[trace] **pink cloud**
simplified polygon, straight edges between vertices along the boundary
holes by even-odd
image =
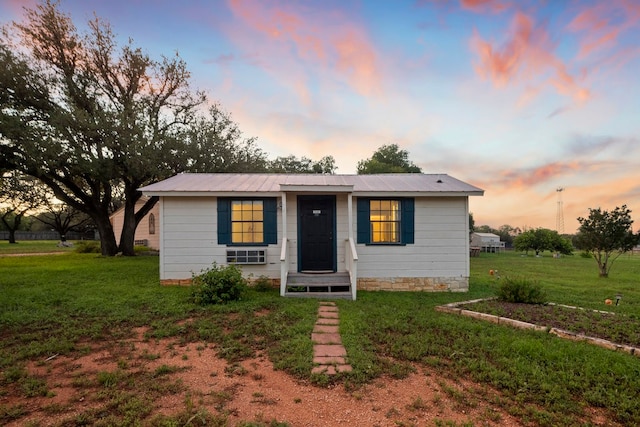
[[[614,0],[598,3],[583,10],[568,24],[567,29],[581,34],[580,48],[578,54],[578,58],[584,58],[595,53],[614,48],[617,44],[620,34],[637,25],[640,21],[640,4],[624,0]]]
[[[503,87],[509,84],[525,81],[530,85],[536,86],[540,84],[550,85],[555,88],[557,93],[570,97],[575,101],[579,103],[587,101],[590,97],[590,91],[579,83],[577,78],[569,72],[566,64],[554,54],[555,45],[551,40],[547,30],[542,26],[536,26],[532,17],[521,12],[517,12],[514,16],[506,43],[501,47],[485,40],[475,33],[471,43],[479,58],[479,62],[475,67],[476,72],[482,79],[490,79],[498,87]]]
[[[297,80],[298,84],[292,84],[302,96],[301,87],[307,85],[308,74],[330,76],[345,83],[358,93],[365,95],[374,95],[379,93],[382,85],[382,75],[378,56],[363,27],[351,22],[341,12],[329,11],[323,8],[313,9],[294,3],[287,3],[275,1],[265,3],[254,0],[228,0],[229,7],[234,16],[243,26],[228,27],[228,34],[233,41],[245,44],[247,48],[259,49],[263,63],[269,62],[270,71],[280,74],[280,78]],[[314,73],[317,69],[324,73]]]
[[[509,186],[519,188],[532,186],[549,181],[555,178],[555,177],[564,175],[569,172],[575,171],[581,169],[582,165],[576,162],[565,163],[561,162],[553,162],[522,173],[517,171],[507,171],[502,174],[504,180],[510,183]]]
[[[501,12],[509,8],[512,5],[508,2],[497,0],[460,0],[461,6],[464,9],[471,10],[477,12],[482,12],[487,11],[495,13]]]
[[[553,181],[557,178],[583,171],[588,171],[602,167],[598,164],[588,164],[581,161],[565,162],[558,161],[541,165],[534,168],[526,169],[508,169],[503,171],[497,175],[493,174],[488,180],[482,180],[473,184],[483,188],[492,188],[496,191],[505,192],[528,189]]]

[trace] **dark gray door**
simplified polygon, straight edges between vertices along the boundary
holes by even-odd
[[[335,223],[335,196],[298,196],[298,203],[299,265],[302,272],[335,272],[335,241],[334,237]]]

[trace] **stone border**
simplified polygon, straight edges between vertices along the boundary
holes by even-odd
[[[498,324],[506,325],[522,329],[526,329],[549,333],[564,339],[580,342],[584,342],[611,350],[624,352],[640,358],[640,348],[619,344],[599,338],[584,335],[556,328],[542,326],[530,323],[484,313],[467,310],[460,307],[467,304],[471,304],[495,299],[497,298],[486,298],[447,304],[435,307],[436,311],[461,315]],[[567,308],[585,310],[584,308],[563,305],[550,303],[550,305],[554,305]],[[596,310],[592,310],[596,312],[609,313]]]

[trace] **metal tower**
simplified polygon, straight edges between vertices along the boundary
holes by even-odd
[[[563,206],[562,193],[565,189],[562,187],[557,187],[556,191],[558,195],[557,202],[556,227],[556,231],[560,234],[564,234],[564,225]]]

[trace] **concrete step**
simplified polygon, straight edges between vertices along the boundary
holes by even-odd
[[[316,286],[350,285],[350,279],[348,273],[344,273],[323,273],[319,274],[299,273],[289,273],[288,275],[287,284],[293,286],[297,285]]]
[[[321,273],[317,274],[301,273],[289,273],[287,280],[287,285],[285,291],[285,296],[291,297],[308,298],[331,298],[352,299],[350,280],[348,273]]]

